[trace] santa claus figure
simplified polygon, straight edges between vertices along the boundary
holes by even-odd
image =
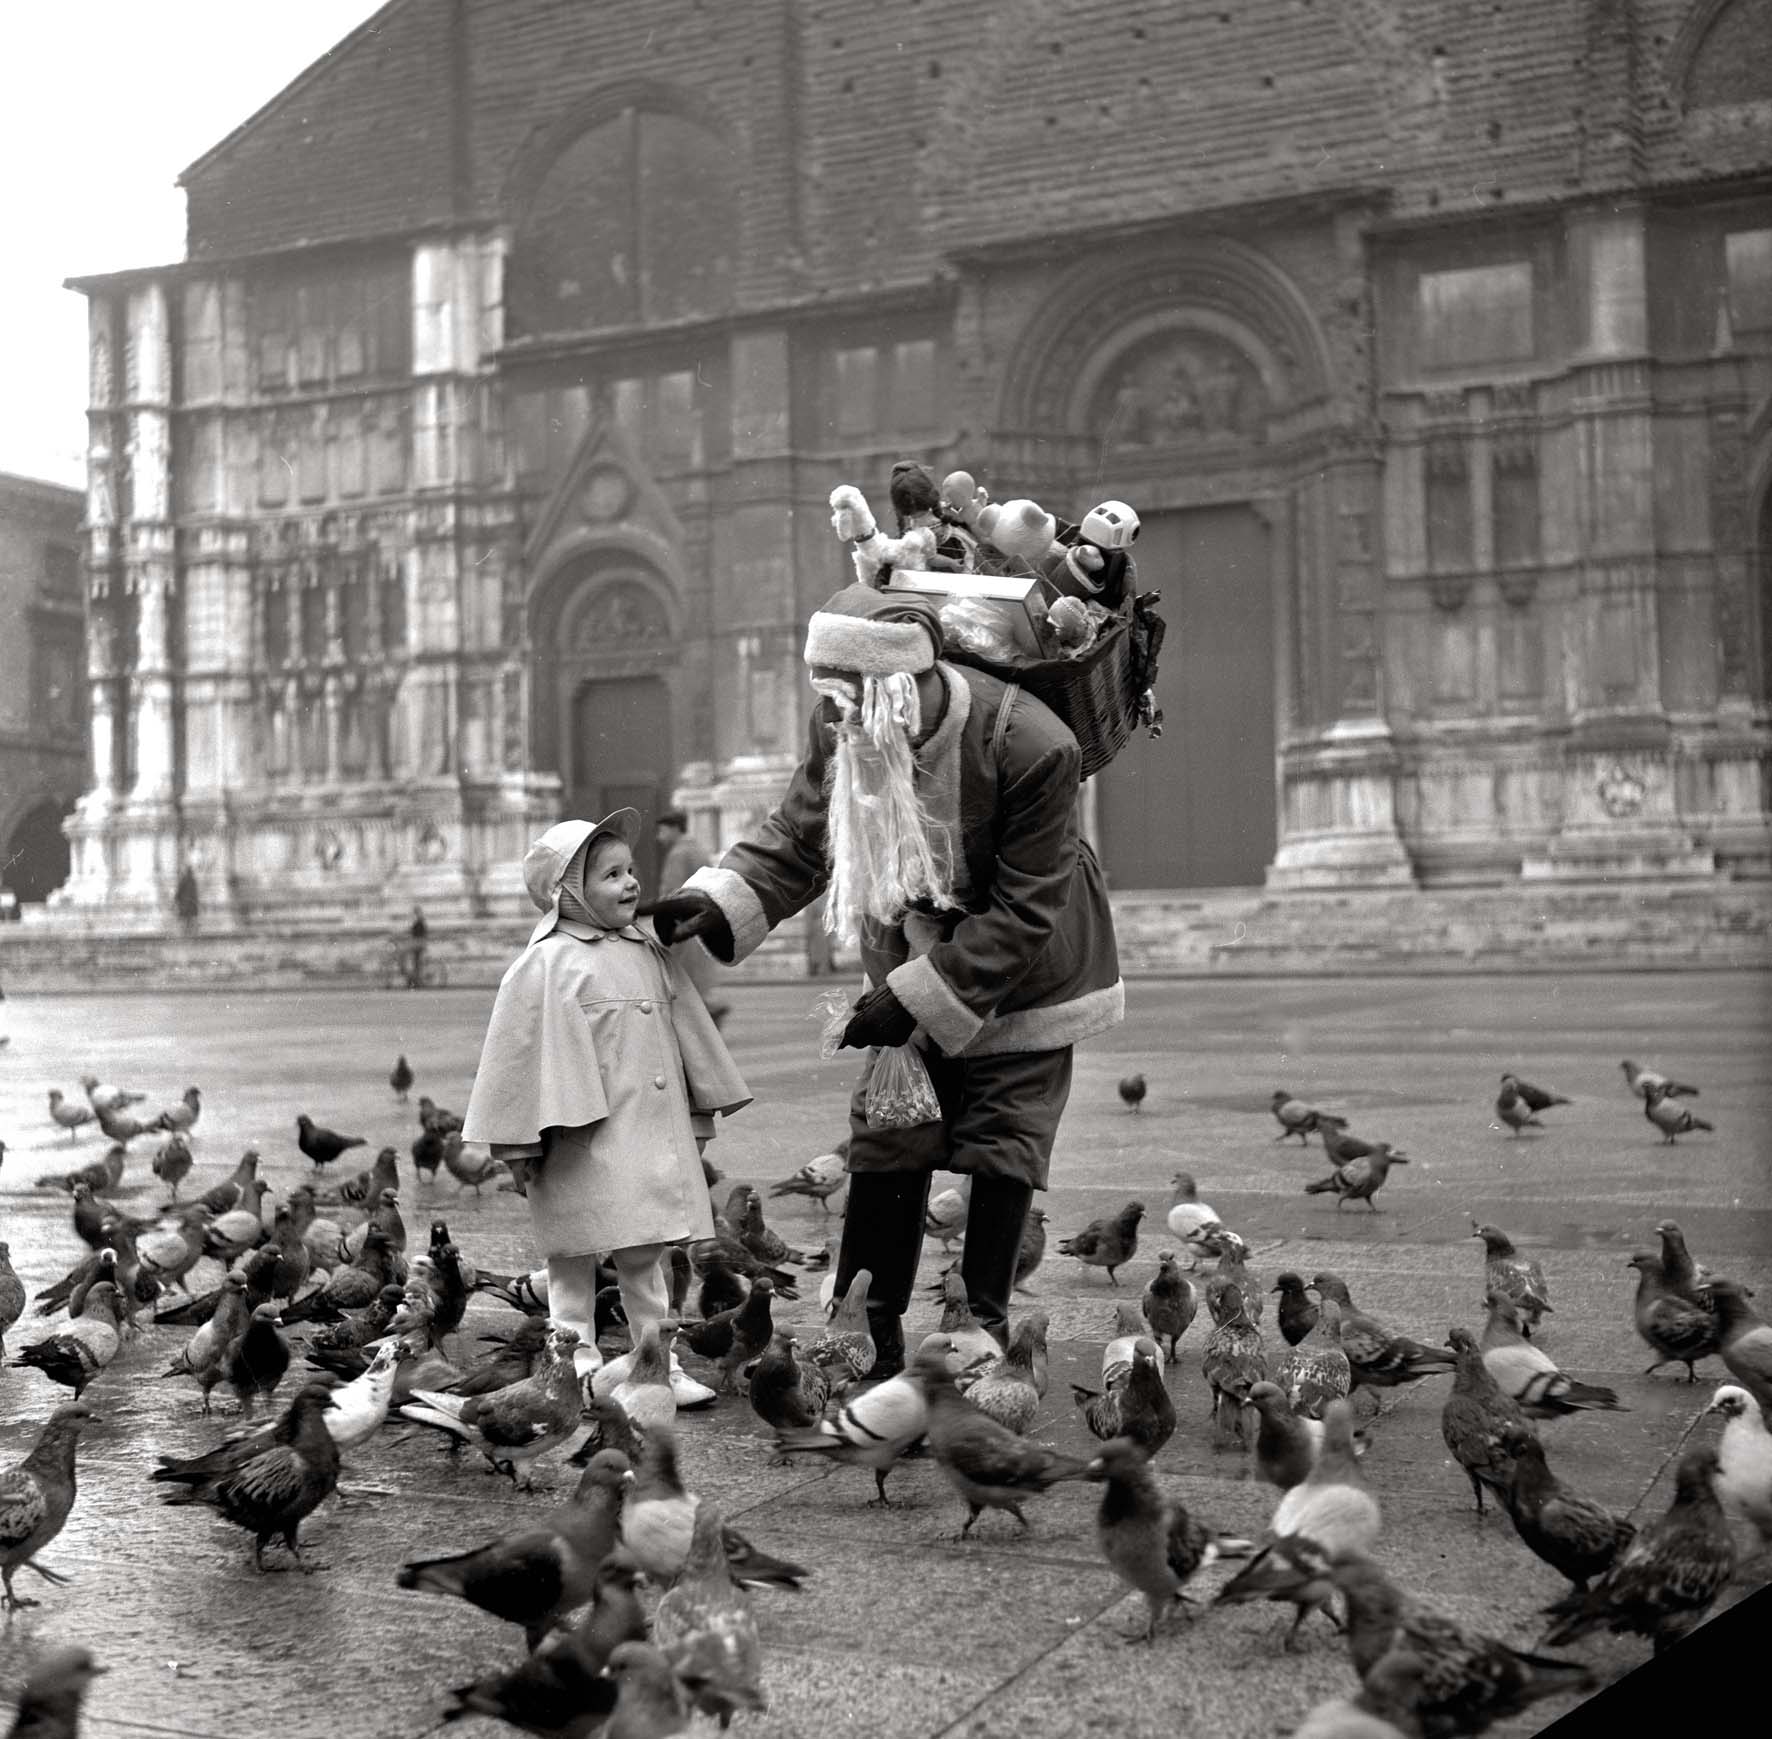
[[[1119,1024],[1124,1004],[1111,914],[1098,862],[1077,828],[1080,751],[1070,731],[1043,703],[989,674],[942,661],[942,623],[929,600],[855,585],[839,593],[810,618],[804,656],[818,700],[804,757],[778,806],[752,836],[649,910],[666,942],[694,937],[723,963],[745,959],[772,929],[824,894],[824,922],[839,939],[858,941],[868,983],[843,1036],[850,1047],[915,1045],[939,1099],[940,1119],[909,1128],[870,1128],[860,1084],[851,1108],[849,1198],[836,1282],[840,1292],[861,1268],[872,1272],[868,1311],[882,1376],[903,1368],[902,1318],[914,1286],[933,1171],[946,1168],[972,1177],[961,1270],[977,1320],[1004,1340],[1016,1259],[1033,1191],[1046,1188],[1051,1150],[1070,1087],[1074,1044]]]

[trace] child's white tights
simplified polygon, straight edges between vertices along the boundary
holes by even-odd
[[[603,1360],[596,1346],[594,1328],[595,1273],[597,1258],[593,1255],[548,1258],[546,1267],[549,1317],[556,1323],[576,1329],[581,1339],[575,1354],[575,1365],[580,1377],[599,1368]],[[664,1321],[669,1311],[669,1288],[660,1259],[666,1247],[659,1243],[614,1250],[608,1257],[614,1268],[625,1314],[636,1345],[641,1327],[648,1321]]]

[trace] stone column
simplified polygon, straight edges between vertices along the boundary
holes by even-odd
[[[1567,226],[1576,346],[1572,367],[1577,556],[1576,594],[1568,618],[1565,664],[1571,730],[1562,757],[1562,827],[1543,852],[1525,857],[1521,873],[1526,880],[1703,877],[1714,874],[1714,857],[1692,841],[1679,816],[1672,734],[1661,695],[1656,543],[1654,438],[1649,360],[1645,220],[1639,209],[1608,207],[1573,215]]]
[[[1380,625],[1382,590],[1379,507],[1383,464],[1374,443],[1349,430],[1337,439],[1326,470],[1327,515],[1302,520],[1307,528],[1327,517],[1328,548],[1318,547],[1311,565],[1321,577],[1320,611],[1333,623],[1337,714],[1325,730],[1282,751],[1280,843],[1265,883],[1275,891],[1409,887],[1414,874],[1397,830],[1394,793],[1398,759],[1383,706]]]

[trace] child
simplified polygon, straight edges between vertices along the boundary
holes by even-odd
[[[750,1101],[746,1087],[686,972],[635,914],[640,892],[631,861],[641,817],[624,808],[598,822],[560,822],[531,847],[524,860],[525,885],[543,917],[501,981],[464,1123],[463,1139],[489,1144],[527,1193],[534,1236],[546,1261],[549,1315],[581,1335],[576,1360],[581,1379],[601,1365],[593,1325],[597,1252],[609,1253],[636,1344],[642,1324],[668,1316],[668,1286],[660,1259],[669,1242],[713,1237],[712,1210],[698,1150],[713,1133],[713,1113],[732,1113]],[[672,1358],[672,1384],[681,1405],[701,1404],[713,1393],[681,1372]]]

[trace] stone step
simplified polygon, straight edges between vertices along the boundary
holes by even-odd
[[[1118,893],[1113,896],[1122,971],[1127,977],[1614,970],[1620,968],[1772,968],[1772,883],[1707,884],[1607,885],[1317,895],[1245,889]],[[222,933],[159,934],[57,920],[0,926],[0,983],[10,990],[173,988],[234,983],[270,987],[397,984],[387,928],[339,921]],[[433,920],[430,952],[451,987],[493,986],[530,931],[528,919]],[[805,979],[806,959],[798,938],[776,936],[737,972],[739,982]],[[856,967],[853,954],[839,962],[846,974]]]

